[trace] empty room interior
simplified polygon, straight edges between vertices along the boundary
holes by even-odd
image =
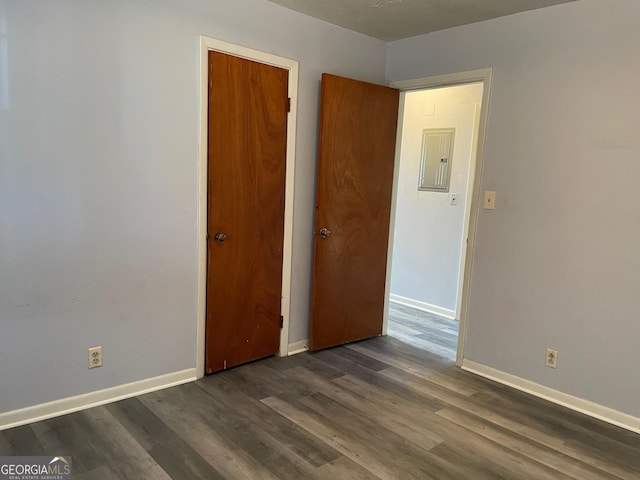
[[[640,1],[634,0],[421,0],[28,0],[0,0],[0,478],[44,478],[28,470],[39,462],[62,477],[80,480],[151,479],[640,479],[640,324],[634,300],[640,287],[640,211],[636,194],[640,177],[639,92]]]

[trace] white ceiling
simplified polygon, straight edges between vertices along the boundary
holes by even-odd
[[[269,0],[274,3],[345,28],[386,41],[391,41],[457,26],[564,3],[576,0]]]

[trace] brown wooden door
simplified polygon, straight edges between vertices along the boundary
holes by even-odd
[[[382,334],[387,256],[399,97],[399,90],[326,74],[322,79],[319,151],[316,202],[316,212],[310,343],[310,349],[315,350]]]
[[[216,52],[209,52],[208,172],[208,234],[206,340],[206,372],[210,373],[277,353],[279,349],[284,218],[286,142],[288,91],[288,71],[283,69]]]

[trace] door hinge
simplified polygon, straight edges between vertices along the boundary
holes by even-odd
[[[291,112],[291,98],[288,98],[287,101],[287,112]]]
[[[280,328],[282,329],[284,325],[284,318],[281,314],[280,319]]]

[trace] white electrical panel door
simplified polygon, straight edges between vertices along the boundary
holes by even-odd
[[[421,161],[419,176],[418,190],[448,192],[451,173],[455,128],[445,128],[443,129],[427,129],[423,130]]]

